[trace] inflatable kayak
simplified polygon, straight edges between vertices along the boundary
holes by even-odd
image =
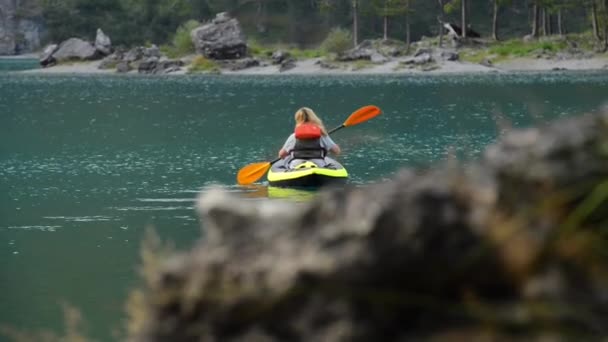
[[[268,172],[267,177],[269,185],[279,187],[320,187],[328,185],[342,184],[346,183],[348,176],[346,169],[334,159],[328,157],[316,159],[293,159],[288,157],[273,164]]]

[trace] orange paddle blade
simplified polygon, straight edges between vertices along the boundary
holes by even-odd
[[[257,163],[253,163],[248,165],[244,167],[238,172],[237,177],[237,182],[241,185],[245,185],[253,183],[262,177],[268,170],[271,166],[271,162],[261,162]]]
[[[381,114],[381,111],[379,107],[372,105],[361,107],[361,108],[352,113],[344,123],[343,125],[346,127],[356,125],[369,120]]]

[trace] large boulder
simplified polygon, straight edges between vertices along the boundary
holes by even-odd
[[[95,47],[102,55],[106,56],[111,54],[112,52],[112,45],[110,37],[105,34],[100,28],[98,28],[96,34],[95,43]]]
[[[223,192],[210,192],[199,201],[198,208],[203,217],[205,237],[192,251],[175,256],[162,265],[159,273],[146,273],[148,291],[145,298],[137,297],[145,312],[137,311],[139,331],[134,331],[133,341],[408,341],[481,340],[552,340],[561,336],[573,336],[575,340],[594,340],[605,335],[608,312],[608,289],[606,246],[608,155],[608,112],[561,120],[546,127],[507,132],[499,142],[489,147],[479,162],[459,166],[454,160],[432,170],[404,170],[390,181],[374,185],[322,191],[310,203],[239,200]]]
[[[56,44],[51,44],[47,46],[46,46],[43,51],[40,55],[39,60],[40,65],[44,67],[53,66],[56,62],[55,58],[53,56],[54,52],[56,52],[59,46]]]
[[[238,59],[244,57],[247,52],[247,46],[245,38],[237,19],[229,17],[226,13],[219,13],[212,22],[199,27],[191,31],[191,37],[197,53],[201,54],[212,59]]]
[[[53,53],[53,58],[58,62],[70,60],[93,60],[99,58],[100,54],[98,50],[90,43],[81,39],[77,38],[70,38],[60,44],[56,52]]]

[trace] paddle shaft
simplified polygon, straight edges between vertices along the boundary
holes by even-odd
[[[328,132],[328,135],[333,133],[345,127],[347,127],[343,124],[339,126],[334,128]],[[277,157],[277,158],[271,161],[270,160],[270,165],[272,165],[282,159],[281,157]]]

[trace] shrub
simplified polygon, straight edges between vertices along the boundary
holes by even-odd
[[[333,28],[328,34],[321,46],[325,51],[333,53],[340,53],[346,51],[352,47],[352,37],[350,31],[340,28]]]
[[[191,64],[189,68],[189,72],[191,73],[200,72],[219,72],[220,70],[217,64],[213,61],[203,56],[198,55],[200,56],[195,57]]]
[[[266,57],[272,54],[272,49],[264,46],[260,43],[257,41],[253,39],[252,39],[247,42],[248,50],[251,55],[256,56]]]
[[[201,24],[197,21],[193,20],[190,20],[178,27],[178,28],[172,40],[172,44],[174,49],[173,53],[177,55],[184,55],[195,52],[194,45],[191,38],[190,32]]]
[[[324,54],[322,50],[316,49],[307,49],[291,48],[286,51],[292,56],[297,59],[305,59],[322,57]]]

